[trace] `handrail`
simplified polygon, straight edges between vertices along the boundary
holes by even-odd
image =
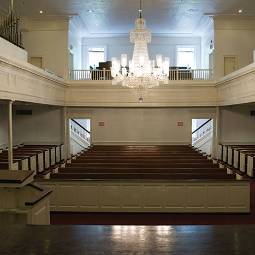
[[[204,123],[194,131],[191,133],[193,134],[197,132],[198,131],[212,120],[212,118],[209,119],[209,120]]]
[[[81,128],[86,132],[90,134],[92,132],[89,131],[76,121],[74,119],[70,119]]]

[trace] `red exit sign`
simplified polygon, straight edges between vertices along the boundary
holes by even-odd
[[[103,122],[99,122],[98,125],[102,127],[105,126],[105,122],[101,121]]]
[[[184,123],[182,122],[177,122],[177,126],[179,127],[183,127],[184,125]]]

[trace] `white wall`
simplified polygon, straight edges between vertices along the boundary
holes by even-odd
[[[60,107],[47,106],[41,105],[36,105],[30,106],[14,106],[13,125],[13,129],[14,139],[15,143],[20,143],[24,142],[25,143],[58,144],[63,142],[63,130],[64,132],[63,123],[63,116],[62,111]],[[16,115],[16,109],[32,109],[32,115]]]
[[[92,139],[92,143],[105,144],[121,144],[130,143],[151,144],[155,143],[166,144],[187,144],[191,143],[191,134],[192,118],[199,118],[214,117],[216,112],[215,108],[68,108],[68,116],[71,118],[91,118]],[[13,119],[14,144],[23,142],[32,143],[59,143],[63,142],[63,118],[62,109],[59,107],[32,105],[26,106],[27,105],[19,106],[15,105]],[[255,117],[250,115],[250,111],[255,109],[255,105],[248,105],[244,106],[234,106],[221,108],[220,121],[220,142],[225,143],[255,143]],[[7,107],[0,104],[0,144],[7,144]],[[33,115],[15,115],[15,109],[33,109]],[[184,126],[178,126],[178,122],[182,122]]]
[[[27,52],[23,49],[20,48],[4,39],[0,37],[0,56],[1,56],[8,59],[22,61],[27,62]]]
[[[220,135],[221,139],[220,140],[223,144],[234,143],[239,143],[243,144],[248,143],[255,143],[255,117],[250,115],[250,111],[255,109],[255,105],[251,106],[252,105],[244,105],[242,106],[233,106],[221,108],[220,129],[221,134]]]
[[[91,108],[68,108],[68,114],[70,118],[91,118],[91,127],[92,143],[103,144],[107,144],[111,143],[116,144],[123,144],[128,143],[132,144],[136,143],[144,144],[148,143],[149,144],[155,143],[156,144],[191,144],[191,134],[192,118],[208,117],[212,117],[215,112],[215,108],[148,108]],[[183,122],[179,125],[183,124],[183,126],[178,126],[178,122]]]
[[[151,59],[155,59],[156,54],[161,54],[166,57],[170,57],[170,61],[172,66],[176,66],[177,59],[176,58],[176,46],[195,46],[197,68],[200,68],[201,64],[201,37],[160,37],[152,36],[152,43],[148,45],[149,53]],[[90,38],[82,38],[82,66],[84,69],[88,68],[88,56],[87,52],[89,47],[96,47],[98,46],[105,47],[106,51],[106,59],[110,61],[113,56],[119,58],[122,53],[128,54],[128,58],[131,59],[133,52],[133,44],[131,44],[128,36],[123,37],[116,37]]]
[[[212,68],[212,66],[209,66],[209,54],[212,53],[213,49],[210,48],[212,42],[213,47],[214,45],[214,28],[213,19],[209,17],[207,17],[206,21],[200,24],[203,24],[203,30],[201,33],[201,67],[207,69]]]
[[[49,69],[56,74],[64,78],[68,77],[68,20],[59,18],[53,18],[49,20],[37,19],[24,19],[23,25],[23,34],[24,46],[28,53],[28,57],[42,57],[42,62],[43,68]]]
[[[253,62],[253,52],[255,48],[255,17],[235,16],[217,16],[214,18],[215,40],[214,62],[215,70],[215,77],[218,78],[224,76],[224,56],[237,56],[238,64],[238,69],[248,65]]]
[[[73,69],[81,69],[82,67],[82,47],[81,45],[82,41],[81,37],[79,33],[79,29],[76,24],[76,19],[74,18],[73,17],[70,21],[69,26],[68,43],[68,47],[70,51],[73,55],[73,62],[74,64]]]

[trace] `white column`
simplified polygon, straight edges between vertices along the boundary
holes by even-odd
[[[66,105],[63,109],[63,115],[64,131],[64,138],[65,154],[65,159],[66,161],[69,157],[70,159],[70,129],[69,120],[67,112],[67,108]]]
[[[13,101],[9,101],[8,104],[8,162],[9,170],[12,170],[13,160],[13,119],[12,115]]]
[[[214,129],[213,138],[214,136],[213,143],[213,157],[216,158],[217,156],[217,151],[218,145],[220,142],[220,107],[216,107],[216,116],[213,126],[214,124],[214,128],[213,131]]]

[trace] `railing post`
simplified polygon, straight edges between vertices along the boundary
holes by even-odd
[[[177,67],[176,72],[176,80],[179,80],[179,69]]]
[[[106,80],[106,70],[107,69],[103,68],[103,79]]]

